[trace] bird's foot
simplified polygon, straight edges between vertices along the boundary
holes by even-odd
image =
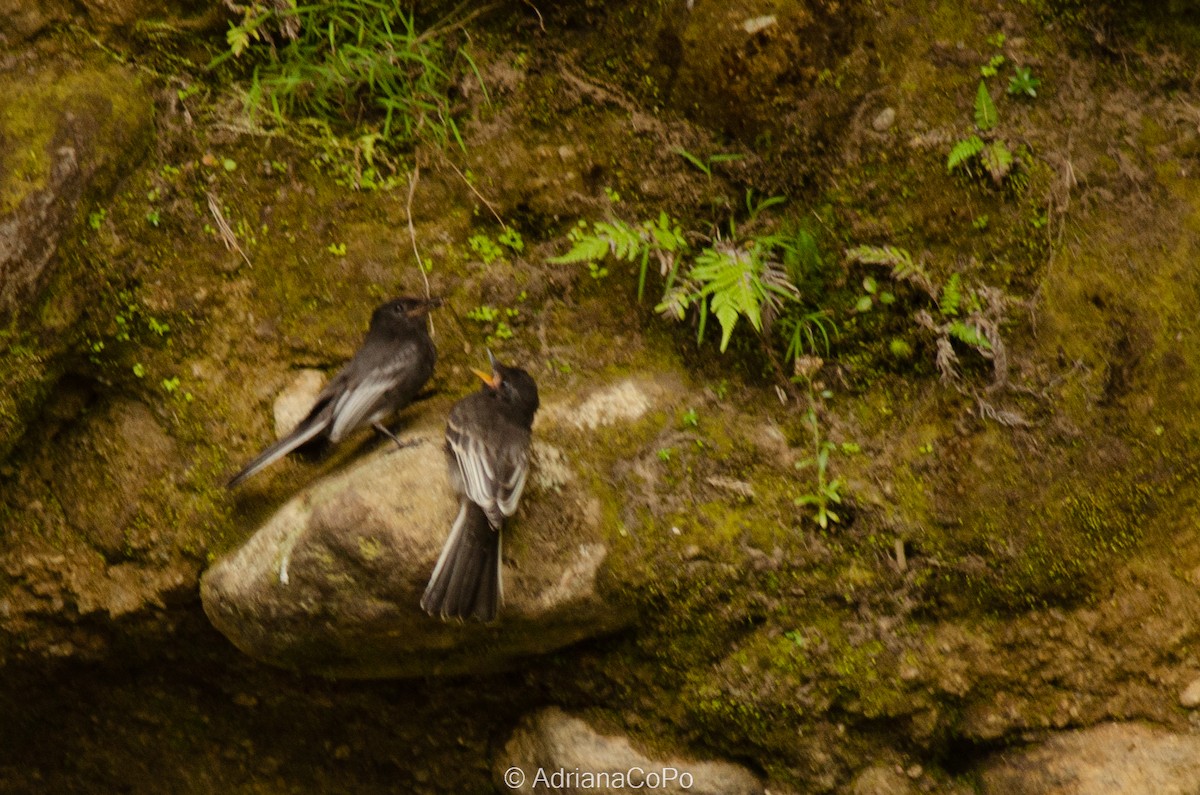
[[[406,441],[401,441],[398,437],[379,422],[372,424],[376,431],[392,440],[396,445],[398,450],[402,450],[406,448],[420,444],[421,440],[417,439]]]

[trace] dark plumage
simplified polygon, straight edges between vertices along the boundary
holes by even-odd
[[[501,564],[501,534],[505,518],[514,515],[527,479],[532,422],[539,405],[537,385],[525,370],[500,364],[490,353],[492,375],[476,371],[485,386],[456,403],[448,417],[445,446],[451,481],[460,499],[460,508],[420,604],[427,613],[444,618],[476,618],[485,622],[495,619],[502,599]]]
[[[227,483],[232,488],[302,445],[321,439],[335,444],[359,428],[370,425],[400,444],[395,436],[381,424],[382,420],[408,405],[432,375],[437,352],[426,327],[425,317],[429,310],[439,305],[440,301],[402,296],[376,308],[361,346],[347,365],[324,387],[310,411],[291,433],[266,449]]]

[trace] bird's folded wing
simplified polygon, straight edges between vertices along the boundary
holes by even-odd
[[[396,387],[415,363],[416,351],[411,345],[383,363],[370,367],[361,366],[360,362],[354,361],[347,367],[345,387],[335,399],[332,410],[332,421],[329,433],[330,439],[335,442],[340,441],[344,436],[372,419],[388,391]]]
[[[528,454],[525,445],[507,445],[498,450],[486,444],[477,434],[473,434],[457,425],[452,417],[447,425],[446,439],[459,467],[466,496],[492,517],[497,508],[505,517],[515,513],[528,474]]]

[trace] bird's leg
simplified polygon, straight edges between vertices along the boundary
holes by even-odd
[[[376,421],[373,425],[375,430],[392,440],[396,444],[398,449],[402,450],[410,446],[416,445],[420,442],[417,440],[407,442],[403,442],[380,422]]]

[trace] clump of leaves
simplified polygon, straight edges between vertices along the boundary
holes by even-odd
[[[1007,377],[1007,361],[1005,348],[999,330],[1006,302],[1000,291],[990,287],[970,288],[964,285],[960,274],[954,274],[938,289],[925,268],[904,249],[890,246],[863,246],[847,249],[846,256],[851,262],[888,267],[894,280],[912,283],[928,297],[931,308],[922,308],[915,313],[914,320],[920,328],[933,336],[936,348],[935,363],[944,382],[954,382],[959,379],[958,358],[952,341],[964,346],[992,363],[995,383],[1003,383]]]
[[[985,80],[979,80],[974,109],[974,120],[977,132],[957,141],[952,148],[947,159],[947,171],[952,172],[962,169],[968,169],[977,163],[999,187],[1014,168],[1015,160],[1013,152],[1002,139],[993,137],[993,131],[999,120],[998,113],[990,94]]]
[[[1011,95],[1018,96],[1026,96],[1032,98],[1036,98],[1038,88],[1041,84],[1041,80],[1033,76],[1029,67],[1015,67],[1015,73],[1011,78],[1006,91]]]

